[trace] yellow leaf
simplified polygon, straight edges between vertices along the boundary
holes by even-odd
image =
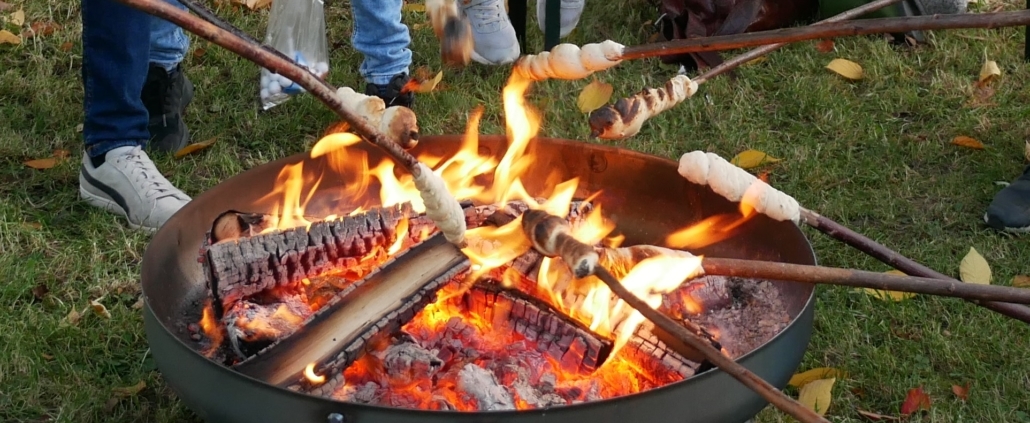
[[[746,66],[750,66],[759,64],[765,62],[767,59],[767,57],[763,56],[756,58],[749,61],[744,64]]]
[[[19,26],[19,27],[23,25],[25,20],[25,15],[24,10],[20,9],[10,14],[10,23],[15,26]]]
[[[21,38],[18,36],[7,30],[0,30],[0,44],[8,44],[17,45],[21,43]]]
[[[48,169],[52,168],[56,166],[58,162],[58,158],[52,157],[47,158],[31,160],[24,162],[24,164],[31,168],[36,169]]]
[[[1030,276],[1022,275],[1016,275],[1012,280],[1011,285],[1015,287],[1030,288]]]
[[[608,103],[613,93],[613,88],[610,84],[596,80],[594,80],[583,88],[577,100],[577,104],[581,112],[587,113],[597,109]]]
[[[434,91],[437,86],[442,79],[443,75],[443,71],[439,71],[432,79],[427,80],[417,86],[416,92],[421,93],[428,93]]]
[[[916,294],[908,292],[893,291],[868,288],[863,288],[861,291],[875,298],[885,301],[892,301],[897,302],[909,299],[915,296]],[[906,274],[896,269],[894,269],[884,272],[884,273],[904,276]]]
[[[209,139],[201,142],[191,144],[184,147],[175,153],[174,157],[178,159],[190,154],[207,148],[214,144],[217,138],[213,137]]]
[[[995,61],[991,60],[987,60],[983,65],[980,71],[979,80],[980,83],[988,83],[992,81],[1001,75],[1000,69]]]
[[[793,375],[788,383],[790,385],[800,388],[813,381],[828,378],[843,378],[847,376],[844,373],[838,369],[825,367],[811,369],[804,372]]]
[[[81,318],[81,313],[73,308],[61,322],[61,326],[71,325],[75,325]]]
[[[800,389],[798,402],[810,409],[820,416],[824,416],[829,409],[832,398],[832,388],[835,382],[835,378],[821,379],[813,381],[805,385]]]
[[[992,273],[989,265],[985,258],[976,251],[972,246],[968,253],[962,260],[960,264],[960,279],[964,282],[978,284],[991,284]]]
[[[744,169],[751,169],[765,164],[778,162],[782,160],[774,157],[773,157],[764,152],[752,149],[748,149],[738,154],[731,159],[731,163]]]
[[[828,69],[848,79],[855,80],[861,80],[864,75],[862,67],[857,63],[844,59],[834,59],[825,67]]]
[[[117,387],[112,389],[112,394],[117,397],[129,397],[137,395],[140,392],[146,387],[146,382],[142,380],[136,384],[132,386],[126,387]]]
[[[110,319],[111,315],[104,305],[97,300],[91,300],[90,305],[93,310],[95,314],[106,319]]]
[[[402,11],[415,13],[416,12],[420,12],[424,13],[426,10],[425,4],[417,3],[407,3],[402,6]]]
[[[985,148],[984,144],[978,140],[974,138],[962,135],[958,135],[952,140],[951,144],[955,145],[969,148],[973,149],[982,150]]]

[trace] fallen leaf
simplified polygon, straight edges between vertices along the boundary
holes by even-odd
[[[41,357],[48,361],[50,361],[54,359],[54,356],[50,354],[44,353],[40,355],[43,356]]]
[[[828,53],[834,50],[835,44],[832,39],[823,39],[816,44],[816,48],[818,52],[824,53]]]
[[[923,391],[922,386],[908,390],[908,393],[901,407],[900,411],[902,415],[907,416],[919,410],[929,410],[931,405],[931,401],[928,395]]]
[[[36,21],[31,24],[29,30],[25,33],[25,38],[29,38],[43,36],[47,36],[53,34],[57,30],[61,28],[60,25],[51,21]]]
[[[90,305],[93,310],[95,314],[106,319],[110,319],[112,317],[110,313],[103,304],[96,300],[91,300]]]
[[[42,229],[42,225],[38,222],[22,222],[21,226],[26,229],[33,230],[37,230]]]
[[[973,149],[982,150],[985,148],[984,144],[978,140],[968,136],[960,135],[952,139],[951,144],[964,147]]]
[[[184,147],[175,153],[174,152],[174,157],[177,159],[193,153],[207,148],[214,144],[217,138],[218,137],[213,137],[209,139],[201,142],[193,143]]]
[[[871,420],[876,421],[882,421],[880,420],[889,421],[896,421],[900,420],[900,418],[892,416],[883,415],[878,413],[875,413],[858,409],[857,412],[861,415]]]
[[[117,387],[112,389],[112,394],[116,397],[130,397],[136,395],[146,388],[146,383],[142,380],[136,384],[132,386],[126,387]]]
[[[424,13],[426,10],[425,4],[417,3],[407,3],[402,6],[402,11],[416,13],[420,12]]]
[[[25,20],[25,14],[23,9],[19,9],[10,15],[10,24],[14,25],[19,27],[23,25]]]
[[[49,293],[49,289],[47,285],[41,282],[32,288],[31,292],[34,298],[38,301],[42,301],[45,296]]]
[[[958,385],[952,385],[952,391],[960,400],[965,401],[968,399],[968,393],[970,384],[968,382],[962,386]]]
[[[60,47],[60,50],[66,52],[70,51],[73,47],[73,43],[67,41],[63,43],[62,43]]]
[[[756,65],[765,62],[767,59],[767,57],[763,56],[756,58],[749,61],[745,63],[745,66]]]
[[[770,184],[770,172],[768,171],[761,171],[757,176],[758,179],[761,180],[767,184]]]
[[[73,308],[66,316],[61,323],[64,325],[75,325],[82,317],[80,312],[74,309]]]
[[[109,413],[113,412],[114,408],[117,406],[120,401],[120,398],[116,397],[112,397],[107,400],[104,406],[104,410]]]
[[[812,381],[806,384],[800,389],[798,401],[803,405],[810,409],[820,416],[824,416],[829,408],[832,398],[832,388],[835,382],[835,378],[821,379]]]
[[[809,383],[816,380],[830,378],[843,378],[847,375],[838,369],[827,367],[820,367],[818,368],[814,368],[801,373],[794,374],[789,381],[788,384],[795,387],[800,388]]]
[[[985,258],[981,255],[971,246],[969,251],[961,261],[959,270],[960,274],[960,279],[964,282],[978,284],[991,284],[992,273],[989,265]]]
[[[84,126],[85,125],[81,123],[77,125],[76,124],[75,130],[77,133],[81,133],[83,130]]]
[[[992,60],[987,60],[983,65],[980,71],[978,82],[985,84],[992,82],[996,78],[1001,76],[1001,72],[996,62]]]
[[[7,30],[0,30],[0,44],[8,44],[17,45],[21,43],[21,38],[18,36]]]
[[[428,93],[434,91],[437,87],[443,77],[443,71],[439,71],[433,78],[426,80],[418,85],[417,89],[415,91],[419,93]]]
[[[142,309],[144,306],[144,301],[142,295],[132,306],[131,308],[135,310]]]
[[[54,157],[31,160],[24,162],[25,165],[31,168],[40,170],[54,168],[57,164],[59,159]]]
[[[740,152],[729,161],[735,165],[744,169],[751,169],[766,164],[775,163],[782,160],[774,157],[773,157],[764,152],[752,149],[751,149]]]
[[[581,112],[587,113],[597,109],[608,103],[613,93],[613,87],[609,84],[595,79],[584,87],[577,100],[577,104]]]
[[[909,299],[915,296],[916,294],[908,292],[893,291],[868,288],[863,288],[863,292],[869,295],[884,301],[892,301],[897,302]],[[883,273],[903,276],[906,274],[896,269],[892,269]]]
[[[15,6],[12,4],[1,1],[0,2],[0,12],[3,12],[13,8]]]
[[[1030,288],[1030,276],[1022,275],[1018,275],[1012,278],[1011,285],[1017,287]]]
[[[828,69],[848,79],[855,80],[861,80],[864,75],[862,67],[858,64],[849,60],[837,58],[831,61],[826,67]]]
[[[53,152],[52,156],[59,159],[62,159],[70,157],[70,153],[68,150],[62,149],[55,149]]]
[[[205,49],[201,47],[197,47],[192,54],[194,58],[199,58],[203,57],[206,53],[206,49]]]

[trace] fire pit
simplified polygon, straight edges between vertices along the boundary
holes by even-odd
[[[457,317],[485,310],[522,310],[505,314],[508,343],[524,342],[527,349],[543,350],[535,358],[557,370],[532,380],[532,392],[507,398],[483,397],[483,393],[514,382],[500,378],[468,395],[475,399],[452,398],[428,404],[382,397],[390,390],[363,388],[384,375],[361,371],[362,359],[347,364],[347,386],[334,374],[312,376],[330,379],[316,390],[293,382],[271,383],[269,377],[253,378],[246,374],[274,375],[271,367],[256,373],[244,366],[261,354],[244,351],[234,364],[211,354],[211,341],[197,333],[199,317],[213,299],[204,266],[197,261],[214,221],[227,210],[282,216],[282,196],[272,195],[285,169],[297,169],[297,180],[311,182],[322,176],[302,211],[311,220],[380,203],[377,186],[355,195],[353,174],[323,172],[330,161],[304,154],[269,163],[232,178],[196,198],[156,234],[144,258],[143,277],[146,328],[153,353],[168,383],[191,409],[208,421],[228,422],[331,421],[392,421],[611,421],[620,420],[733,422],[747,420],[767,404],[763,399],[731,377],[691,356],[675,354],[642,325],[643,335],[629,338],[619,357],[645,354],[634,363],[652,363],[644,373],[669,379],[619,391],[609,397],[589,393],[589,384],[572,393],[540,386],[555,383],[554,372],[590,372],[611,354],[612,343],[589,327],[562,319],[544,303],[497,285],[478,285],[447,302],[425,300],[402,327],[410,337],[401,346],[423,346],[404,353],[414,368],[442,365],[432,358],[416,358],[431,349],[442,362],[464,349],[445,349],[447,343],[487,350],[475,324]],[[520,177],[527,193],[541,198],[552,194],[556,183],[578,177],[573,197],[601,207],[625,245],[665,245],[670,234],[696,223],[720,224],[718,217],[741,215],[737,205],[678,176],[675,162],[624,150],[563,140],[535,138],[525,152],[535,160]],[[739,326],[776,325],[775,319],[740,318],[740,305],[718,304],[744,295],[776,297],[783,329],[748,344],[747,336],[722,333],[723,351],[777,387],[783,387],[799,363],[811,336],[813,285],[774,281],[749,283],[707,278],[693,287],[701,306],[712,311],[691,319],[710,331],[721,318],[736,318]],[[691,252],[703,255],[811,264],[816,260],[807,241],[795,225],[756,215],[736,220],[731,235],[713,239]],[[458,136],[425,137],[412,152],[419,157],[448,158],[460,151],[464,141]],[[478,155],[500,159],[510,147],[505,137],[484,136],[479,139]],[[436,331],[425,331],[426,313],[449,308],[448,321]],[[366,154],[371,165],[384,161],[381,152],[364,143],[348,146],[346,151]],[[466,384],[490,372],[497,376],[498,367],[463,367]],[[383,345],[365,348],[367,357],[389,353]],[[741,295],[739,286],[765,289]],[[498,401],[499,409],[483,405],[489,401]],[[307,327],[293,334],[303,340]],[[450,376],[460,381],[458,368]],[[442,371],[433,378],[447,379]]]

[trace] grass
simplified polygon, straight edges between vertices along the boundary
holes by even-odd
[[[1024,169],[1023,144],[1030,134],[1030,67],[1022,61],[1022,29],[935,32],[930,46],[897,50],[875,36],[837,40],[835,52],[819,53],[811,42],[791,46],[739,71],[737,79],[718,78],[704,85],[697,96],[648,123],[641,134],[618,145],[671,159],[697,148],[729,157],[750,147],[784,159],[770,169],[772,183],[808,206],[943,273],[957,275],[960,259],[974,246],[992,264],[995,284],[1007,284],[1015,274],[1030,274],[1030,242],[986,229],[981,217],[1001,181],[1010,181]],[[79,1],[14,1],[26,10],[27,22],[51,19],[62,26],[54,34],[0,47],[0,264],[5,280],[0,285],[0,422],[198,422],[164,384],[149,354],[138,308],[140,261],[150,237],[130,230],[119,218],[82,204],[76,197],[82,97]],[[849,373],[835,384],[829,418],[835,422],[864,421],[857,409],[896,415],[908,389],[922,385],[933,401],[931,411],[911,420],[927,422],[1030,422],[1030,331],[1027,326],[961,301],[923,296],[893,304],[838,288],[819,288],[815,334],[800,370],[830,365]],[[195,196],[229,177],[270,160],[305,151],[335,118],[311,97],[299,97],[262,115],[255,110],[256,66],[196,38],[185,66],[198,91],[187,120],[195,140],[218,139],[208,151],[179,160],[157,156],[158,168],[188,193]],[[462,71],[447,71],[441,91],[419,97],[416,107],[424,134],[460,133],[473,106],[485,104],[484,133],[501,133],[500,95],[508,70],[475,66]],[[645,1],[591,2],[580,26],[567,41],[578,44],[611,39],[633,45],[647,40],[642,24],[656,16]],[[589,128],[574,102],[585,81],[551,81],[537,85],[530,99],[544,111],[543,135],[585,140]],[[332,83],[363,87],[355,73],[361,57],[348,46],[351,23],[348,4],[329,4]],[[615,96],[627,96],[646,86],[658,86],[675,70],[650,60],[629,62],[596,77],[615,86]],[[887,266],[808,229],[821,264],[884,271]],[[970,106],[971,88],[985,57],[997,61],[1004,73],[988,106]],[[415,66],[441,69],[430,28],[414,29]],[[262,35],[268,13],[223,8],[218,13],[253,34]],[[866,79],[850,83],[823,68],[837,56],[862,64]],[[113,317],[107,321],[87,312],[74,326],[60,323],[71,310],[81,310],[99,296]],[[47,171],[29,169],[23,161],[49,156],[55,148],[72,151],[72,158]],[[969,135],[987,144],[982,152],[949,145],[955,135]],[[141,382],[147,385],[137,396],[117,397],[112,390]],[[760,423],[791,420],[769,407],[756,418]],[[967,402],[954,397],[951,385],[971,383]],[[538,49],[542,38],[531,22],[530,41]],[[423,14],[406,14],[408,23],[424,22]],[[1007,9],[1020,8],[1022,3],[1008,0]]]

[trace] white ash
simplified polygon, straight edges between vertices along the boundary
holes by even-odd
[[[346,385],[334,393],[333,399],[365,404],[371,404],[378,403],[378,397],[379,385],[370,381],[365,384],[360,386]]]
[[[382,362],[384,368],[392,379],[404,383],[409,383],[430,378],[439,370],[443,363],[437,356],[436,351],[430,351],[415,343],[409,342],[390,345],[383,350],[377,351],[373,354]]]
[[[472,363],[467,363],[459,373],[459,388],[476,399],[480,410],[485,411],[515,410],[514,401],[511,395],[496,379],[493,373]]]
[[[521,366],[516,369],[517,375],[516,381],[512,385],[518,398],[535,408],[545,408],[556,406],[567,405],[567,402],[561,396],[554,392],[555,376],[551,373],[546,373],[541,378],[539,383],[534,385],[530,379],[529,371]],[[546,380],[545,381],[545,377],[550,377]]]

